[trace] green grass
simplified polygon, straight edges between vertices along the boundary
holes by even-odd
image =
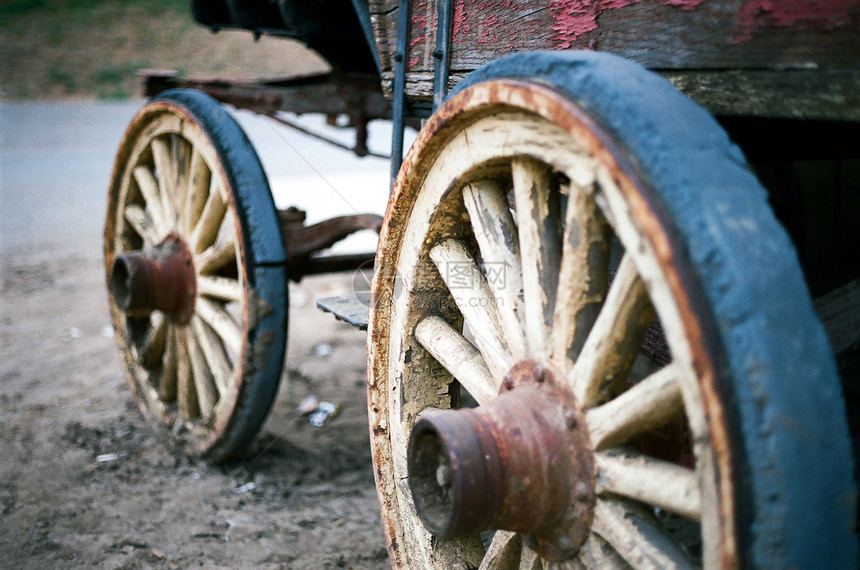
[[[62,86],[66,94],[74,94],[78,87],[78,82],[75,74],[72,70],[59,66],[53,65],[47,69],[48,80],[53,84]]]
[[[162,12],[166,10],[189,11],[190,0],[149,0],[137,2],[118,0],[0,0],[0,19],[7,17],[17,17],[35,14],[54,14],[75,15],[86,14],[96,8],[114,8],[120,10],[125,9],[130,5],[135,5],[151,13]]]
[[[49,32],[49,41],[55,45],[61,43],[65,35],[63,30],[70,26],[89,26],[96,30],[107,26],[130,10],[138,10],[148,14],[157,14],[171,11],[183,14],[190,14],[190,0],[148,0],[136,2],[129,0],[0,0],[0,30],[18,36],[24,31],[20,27],[31,25],[45,25]]]
[[[256,43],[251,33],[213,34],[193,22],[189,0],[0,0],[0,99],[85,97],[118,98],[139,94],[138,70],[144,68],[162,68],[179,69],[204,77],[277,77],[291,72],[295,64],[300,72],[320,69],[312,54],[299,53],[294,45],[270,37]]]

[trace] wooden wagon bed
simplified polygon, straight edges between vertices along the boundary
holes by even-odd
[[[860,3],[853,0],[792,1],[752,0],[614,0],[603,2],[560,0],[539,4],[523,0],[455,0],[451,19],[450,88],[469,72],[506,54],[523,51],[585,49],[612,52],[663,74],[681,90],[715,114],[790,118],[860,120]],[[438,0],[411,0],[405,92],[412,99],[430,100],[432,93],[439,11]],[[369,2],[383,75],[383,87],[389,95],[393,86],[399,5],[398,0],[373,0]]]

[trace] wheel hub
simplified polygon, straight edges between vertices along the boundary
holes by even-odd
[[[527,544],[548,560],[565,560],[574,556],[588,535],[595,502],[594,459],[584,417],[574,397],[561,383],[549,365],[529,360],[517,363],[505,377],[499,396],[488,404],[475,409],[449,410],[430,413],[417,422],[410,437],[408,452],[409,483],[418,516],[429,532],[442,537],[454,537],[494,529],[525,533]]]
[[[155,310],[160,310],[170,317],[172,321],[181,324],[187,323],[194,311],[196,292],[196,279],[190,251],[186,243],[178,234],[171,233],[158,246],[133,251],[118,255],[114,259],[111,272],[110,291],[117,306],[129,316],[145,315]]]

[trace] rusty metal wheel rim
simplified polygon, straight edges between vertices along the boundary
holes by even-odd
[[[217,151],[207,133],[185,108],[170,101],[153,101],[134,118],[127,131],[118,154],[109,197],[105,233],[105,257],[112,319],[135,397],[142,410],[166,425],[188,453],[201,454],[212,448],[230,428],[240,397],[250,322],[256,308],[248,283],[247,253],[230,182]],[[118,274],[125,277],[130,260],[143,258],[148,266],[163,255],[158,252],[173,248],[181,250],[191,275],[172,273],[170,283],[179,279],[192,299],[174,309],[153,306],[134,312],[116,301]],[[161,282],[154,289],[159,292],[165,285]]]
[[[456,244],[431,254],[433,246],[468,236],[471,213],[464,208],[463,188],[469,183],[498,178],[513,155],[534,162],[542,169],[562,174],[565,183],[592,190],[577,193],[590,197],[594,211],[602,213],[630,255],[617,271],[640,280],[666,331],[674,359],[670,367],[646,377],[650,384],[677,384],[670,406],[682,402],[694,438],[697,474],[682,473],[686,490],[699,498],[660,507],[673,509],[692,519],[701,518],[705,566],[729,563],[734,557],[730,467],[722,438],[712,439],[710,429],[725,435],[719,403],[712,397],[714,368],[703,346],[701,324],[690,307],[694,304],[674,263],[671,241],[644,196],[648,194],[630,161],[580,109],[550,89],[507,79],[469,87],[443,106],[425,127],[402,169],[382,232],[369,344],[370,387],[369,398],[375,465],[384,519],[396,566],[407,567],[423,563],[501,565],[512,557],[537,564],[540,558],[513,533],[498,532],[486,555],[478,536],[453,540],[431,537],[417,521],[406,482],[405,448],[411,426],[430,409],[456,405],[456,395],[449,393],[450,370],[475,377],[475,363],[466,359],[446,362],[415,337],[446,336],[444,319],[458,335],[463,318],[442,275],[445,263],[473,260],[484,252],[474,241],[459,250]],[[478,373],[500,382],[505,370],[525,356],[548,356],[569,371],[564,355],[539,353],[546,340],[530,348],[527,334],[520,355],[493,363],[494,338],[475,339],[473,350],[490,363],[489,370]],[[617,539],[606,520],[622,524],[631,511],[598,502],[595,529],[581,554],[604,556],[605,545]],[[601,455],[602,446],[617,444],[618,433],[609,436],[596,420],[589,423],[601,473],[616,473],[630,466],[627,456]],[[612,408],[597,405],[603,396],[574,384],[573,392],[591,417],[611,417]],[[506,140],[514,135],[504,125],[517,123],[540,132],[539,143]],[[460,380],[479,403],[494,398],[496,386]],[[424,386],[424,402],[408,380],[425,383],[430,375],[437,379],[432,388]],[[622,552],[625,559],[648,555],[635,549]],[[450,150],[469,155],[465,165]],[[505,328],[504,317],[497,316],[499,330]],[[571,342],[581,347],[586,340]]]

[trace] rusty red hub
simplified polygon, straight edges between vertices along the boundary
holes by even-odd
[[[486,405],[473,409],[439,411],[428,414],[417,422],[410,437],[408,452],[409,483],[418,516],[429,531],[437,536],[450,537],[472,534],[492,529],[524,533],[530,546],[546,559],[562,561],[573,557],[589,534],[596,494],[594,458],[583,415],[573,396],[556,378],[556,374],[546,365],[533,361],[524,361],[514,366],[505,378],[499,396]]]
[[[170,317],[173,322],[183,324],[188,322],[194,310],[196,291],[196,279],[190,250],[182,238],[176,234],[170,234],[157,246],[129,252],[116,256],[112,266],[110,285],[111,294],[118,307],[129,316],[143,316],[155,310],[160,310]]]

